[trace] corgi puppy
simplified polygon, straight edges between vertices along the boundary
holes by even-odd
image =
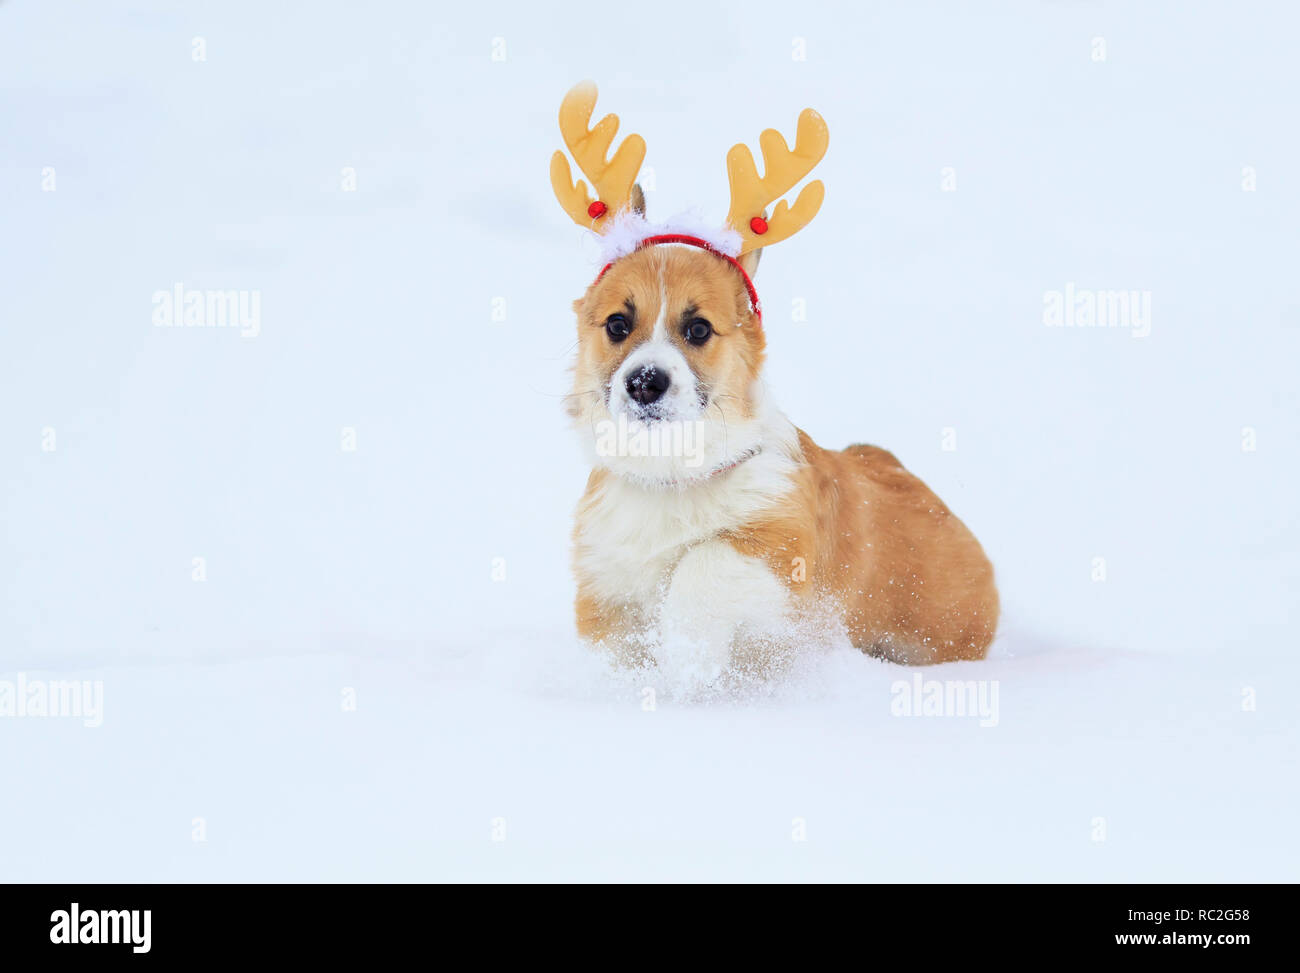
[[[773,405],[762,380],[766,336],[753,279],[762,247],[787,238],[812,219],[823,199],[822,183],[809,182],[792,206],[781,200],[822,159],[829,139],[824,121],[810,109],[800,116],[794,149],[773,129],[761,134],[765,175],[758,177],[752,154],[740,144],[727,155],[732,204],[725,229],[648,224],[636,178],[646,146],[633,134],[607,159],[619,120],[611,114],[589,129],[596,87],[584,82],[565,97],[559,119],[565,143],[596,192],[573,180],[563,151],[552,157],[552,183],[560,202],[575,221],[601,234],[606,266],[575,305],[578,343],[569,413],[591,456],[593,470],[577,510],[573,535],[577,631],[629,662],[649,662],[704,685],[733,668],[746,669],[798,646],[801,620],[831,618],[862,651],[907,665],[981,659],[995,634],[999,607],[992,566],[975,537],[927,486],[884,449],[860,444],[837,452],[820,447]]]

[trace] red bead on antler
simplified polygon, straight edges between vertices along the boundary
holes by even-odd
[[[761,217],[753,217],[750,222],[750,228],[752,232],[758,235],[764,235],[768,230],[768,224],[766,220]]]
[[[598,219],[606,213],[607,207],[604,202],[598,200],[591,203],[588,207],[587,211],[590,218],[594,219]]]

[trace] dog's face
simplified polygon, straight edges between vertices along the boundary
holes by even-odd
[[[690,480],[755,446],[758,383],[765,348],[761,325],[751,309],[743,278],[726,260],[691,246],[657,245],[618,259],[574,306],[580,338],[569,410],[579,431],[594,449],[594,463],[625,475],[653,480]]]

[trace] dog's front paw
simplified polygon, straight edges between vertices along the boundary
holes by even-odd
[[[687,631],[681,625],[666,625],[652,653],[658,668],[671,690],[689,695],[707,689],[715,684],[726,670],[730,660],[730,632],[719,632],[709,634]]]
[[[787,601],[787,591],[762,561],[740,554],[726,541],[714,540],[695,545],[683,555],[673,571],[659,614],[660,641],[652,653],[668,681],[687,691],[713,686],[731,665],[733,645],[742,630],[771,628],[780,624]]]

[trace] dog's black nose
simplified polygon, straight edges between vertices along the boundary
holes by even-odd
[[[670,387],[671,381],[668,373],[650,365],[637,370],[628,377],[626,384],[628,394],[634,401],[642,405],[647,405],[658,400]]]

